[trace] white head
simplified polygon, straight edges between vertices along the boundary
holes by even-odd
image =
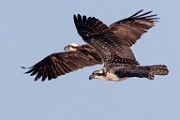
[[[77,51],[77,50],[80,45],[79,45],[75,43],[71,43],[71,44],[64,47],[64,50],[67,51]]]
[[[104,70],[105,69],[100,69],[102,70],[97,70],[92,73],[89,77],[89,80],[96,79],[100,79],[105,80],[106,78],[106,74]]]
[[[115,74],[108,71],[107,72],[105,68],[102,68],[104,69],[94,71],[89,77],[89,80],[94,79],[108,80],[111,81],[120,81],[128,79],[126,78],[128,77],[122,78],[120,78]]]

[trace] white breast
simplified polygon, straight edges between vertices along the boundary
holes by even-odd
[[[112,81],[120,81],[128,79],[128,77],[122,78],[120,78],[114,74],[109,72],[107,72],[106,75],[106,79]]]

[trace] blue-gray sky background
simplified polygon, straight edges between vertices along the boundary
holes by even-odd
[[[180,65],[180,46],[180,13],[180,0],[174,0],[112,0],[108,1],[104,0],[78,0],[74,1],[62,0],[0,0],[0,77],[0,119],[3,120],[133,120],[180,120]],[[159,22],[133,46],[133,50],[139,62],[144,65],[161,64],[166,64],[170,70],[169,76],[164,77],[156,76],[154,81],[150,81],[146,79],[133,78],[126,81],[118,82],[113,82],[97,80],[88,81],[88,77],[92,71],[102,68],[102,65],[87,68],[59,77],[55,80],[42,82],[40,81],[34,82],[34,78],[24,74],[25,70],[21,69],[20,66],[31,66],[51,53],[56,52],[63,51],[63,47],[73,42],[83,44],[85,44],[75,30],[72,16],[79,13],[89,16],[95,16],[107,24],[111,23],[130,16],[141,9],[147,11],[151,10],[161,18]]]

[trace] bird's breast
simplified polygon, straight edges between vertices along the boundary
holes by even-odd
[[[116,74],[109,72],[106,73],[107,80],[114,81],[120,81],[128,79],[128,77],[119,78]]]

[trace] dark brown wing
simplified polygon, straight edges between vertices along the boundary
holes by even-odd
[[[82,38],[83,38],[83,40],[89,44],[91,44],[96,50],[102,59],[103,61],[103,63],[107,63],[113,59],[114,54],[119,50],[123,51],[121,46],[123,46],[124,42],[126,45],[126,42],[125,42],[118,37],[101,21],[94,17],[86,17],[85,15],[81,16],[79,13],[78,15],[74,15],[74,21],[77,31]],[[118,54],[123,58],[126,56],[123,54]]]
[[[158,15],[157,14],[151,15],[150,14],[152,11],[147,12],[143,13],[142,14],[143,10],[141,10],[139,11],[133,15],[128,18],[118,21],[110,25],[109,26],[109,27],[117,36],[123,40],[125,40],[128,44],[129,47],[133,45],[141,36],[143,33],[147,32],[147,30],[154,26],[157,21],[157,19],[160,19],[158,18],[154,18]]]
[[[42,77],[42,81],[44,81],[47,77],[48,79],[49,80],[54,79],[58,77],[58,76],[65,75],[65,74],[88,66],[92,66],[97,64],[101,64],[101,59],[97,53],[93,52],[89,52],[85,50],[83,51],[77,51],[69,52],[55,53],[48,56],[33,66],[29,68],[31,69],[25,73],[31,73],[31,76],[36,75],[35,80],[35,81]]]
[[[92,44],[93,47],[92,39],[96,39],[94,40],[102,42],[105,44],[105,42],[108,42],[109,44],[113,44],[114,42],[119,43],[123,43],[117,39],[120,39],[109,29],[107,25],[106,25],[101,21],[98,19],[94,17],[86,17],[85,15],[81,16],[80,14],[72,16],[74,17],[74,23],[78,33],[79,33],[79,34],[83,39],[83,40],[89,44]]]
[[[132,51],[128,45],[127,42],[118,37],[109,29],[107,25],[106,25],[101,21],[94,17],[90,17],[82,16],[78,14],[79,15],[74,15],[74,21],[77,31],[79,34],[83,39],[86,42],[94,47],[102,59],[103,63],[106,64],[115,60],[120,63],[120,62],[124,63],[126,61],[130,62],[134,64],[138,64],[134,55]]]

